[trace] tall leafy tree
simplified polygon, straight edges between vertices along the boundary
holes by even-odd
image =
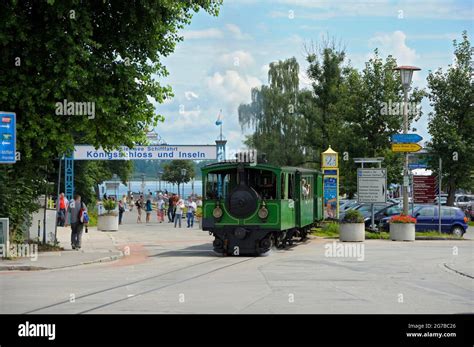
[[[172,53],[177,42],[181,40],[178,31],[190,22],[193,14],[202,9],[213,15],[217,15],[221,1],[202,0],[186,1],[159,0],[105,1],[54,0],[42,1],[25,0],[26,1],[0,1],[0,109],[15,112],[17,116],[18,149],[22,156],[21,161],[6,169],[0,177],[0,186],[16,185],[20,182],[27,185],[32,197],[40,193],[37,171],[40,166],[46,166],[49,172],[54,171],[58,163],[57,159],[72,149],[74,144],[85,143],[110,149],[120,145],[131,145],[144,142],[144,129],[150,125],[155,125],[164,118],[155,114],[152,98],[160,103],[172,95],[171,87],[160,85],[158,79],[169,74],[162,62],[162,58]],[[21,199],[23,206],[16,214],[9,208],[10,200],[16,196],[2,196],[0,203],[0,215],[10,216],[13,229],[22,223],[22,209],[26,212],[30,199],[25,196]],[[68,114],[58,109],[57,104],[66,101],[94,104],[94,114],[86,116]]]
[[[434,111],[429,114],[430,123],[428,128],[432,138],[429,145],[436,155],[432,157],[431,163],[434,170],[438,175],[437,157],[440,156],[443,162],[443,179],[445,183],[444,187],[448,194],[447,204],[453,206],[456,189],[463,189],[474,190],[474,111],[473,107],[474,95],[472,56],[472,51],[467,32],[463,31],[461,43],[454,40],[453,44],[454,48],[455,63],[449,66],[445,73],[440,69],[428,75],[429,98]]]
[[[300,132],[302,119],[299,109],[299,80],[298,76],[299,66],[295,58],[271,63],[268,74],[268,85],[252,89],[251,104],[241,104],[238,109],[240,123],[243,129],[250,127],[256,132],[247,139],[247,145],[266,154],[269,162],[276,165],[295,165],[302,162],[303,158],[302,151],[302,137]]]

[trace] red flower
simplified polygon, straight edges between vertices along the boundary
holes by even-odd
[[[413,216],[405,215],[404,216],[403,214],[394,216],[390,219],[390,223],[416,223],[416,218],[412,217]]]

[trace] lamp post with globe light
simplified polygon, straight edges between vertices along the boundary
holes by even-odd
[[[394,69],[400,71],[401,80],[404,91],[404,107],[403,116],[404,114],[403,123],[403,133],[406,134],[408,133],[408,92],[412,80],[413,72],[421,70],[420,68],[413,66],[400,66]],[[408,154],[409,153],[405,152],[404,168],[403,177],[403,214],[408,215],[408,187],[409,183],[408,170]]]

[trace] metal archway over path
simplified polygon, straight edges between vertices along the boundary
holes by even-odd
[[[218,140],[215,145],[157,145],[137,146],[133,148],[122,146],[115,150],[111,151],[106,151],[101,148],[96,149],[92,146],[88,145],[76,145],[72,155],[65,157],[65,194],[67,198],[71,200],[74,194],[74,161],[77,160],[216,160],[221,161],[225,159],[225,150],[226,140]]]

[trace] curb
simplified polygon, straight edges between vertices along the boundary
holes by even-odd
[[[51,270],[67,268],[90,264],[108,262],[116,260],[122,258],[124,254],[122,251],[119,251],[119,254],[101,258],[94,260],[69,265],[52,267],[41,267],[37,266],[19,265],[18,266],[12,265],[0,266],[0,271],[32,271]]]
[[[458,270],[454,269],[451,264],[444,263],[443,266],[447,269],[453,272],[462,276],[468,277],[469,278],[474,279],[474,276],[472,276],[468,274]]]

